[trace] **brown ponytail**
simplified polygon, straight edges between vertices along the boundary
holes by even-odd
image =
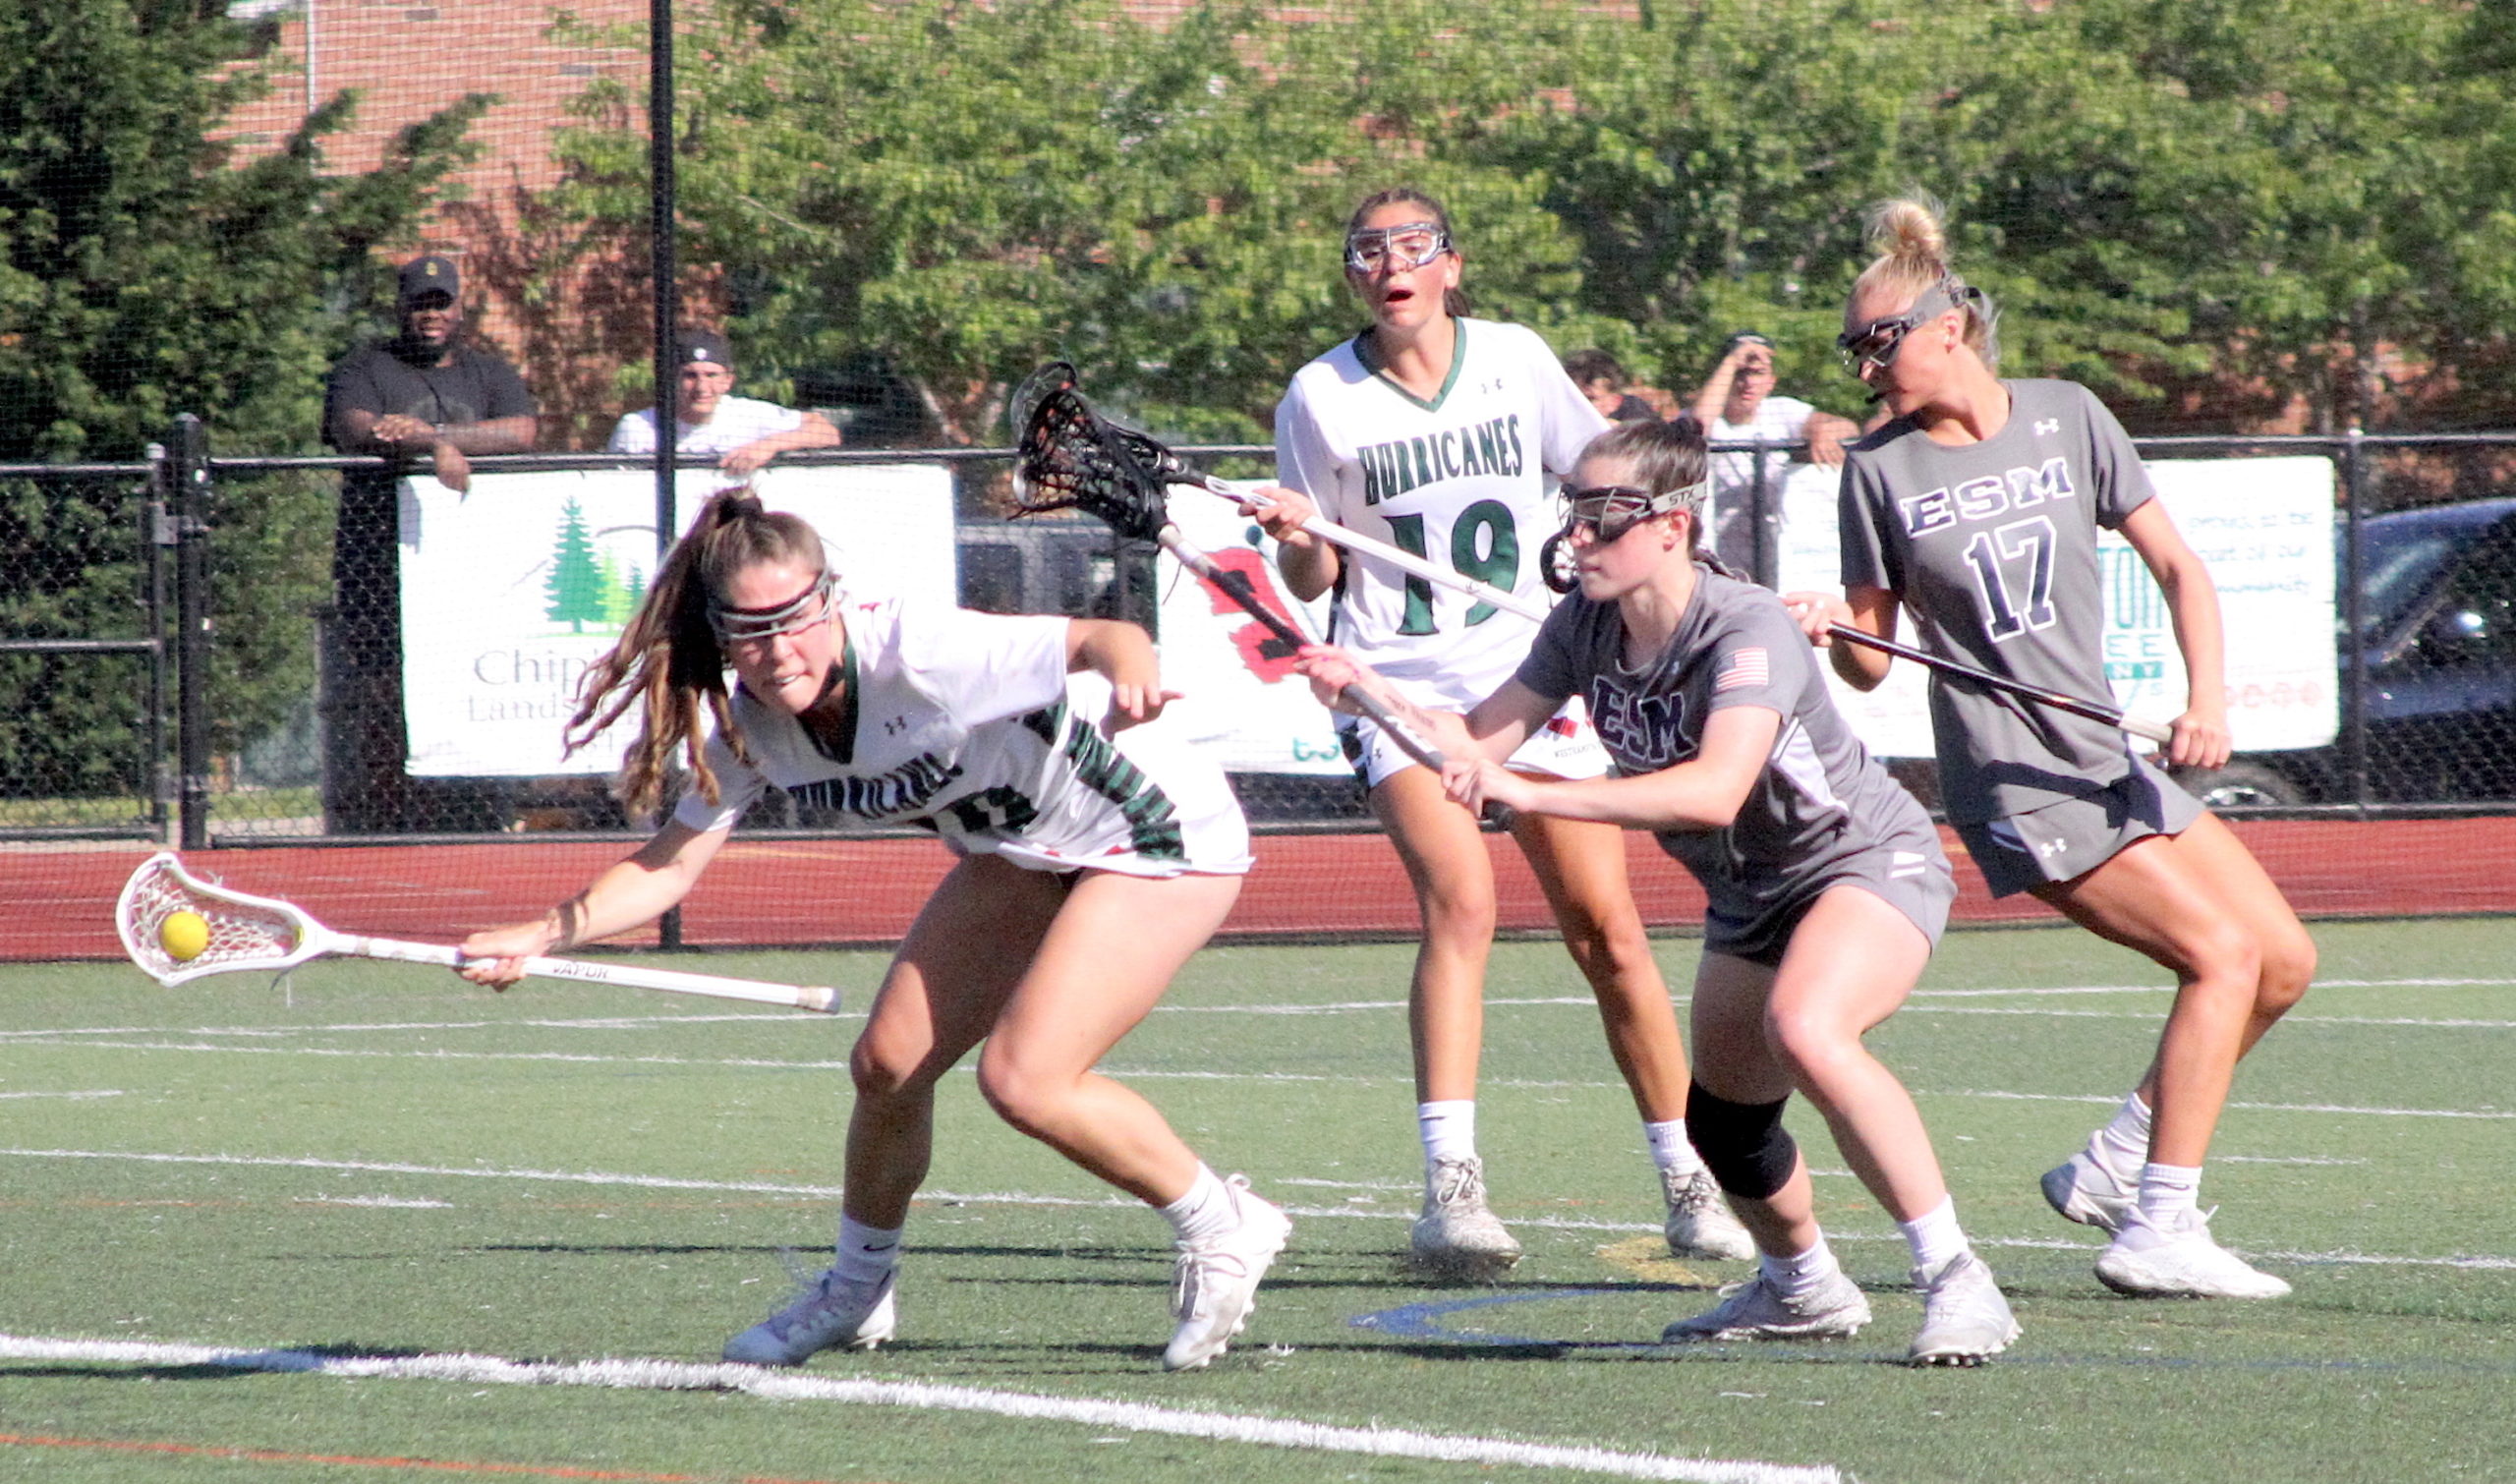
[[[634,817],[656,811],[676,751],[681,754],[695,787],[712,805],[720,798],[717,780],[706,762],[702,705],[738,758],[750,756],[730,712],[724,676],[727,663],[709,617],[710,601],[737,573],[756,564],[785,561],[823,571],[827,561],[818,533],[794,514],[767,511],[747,488],[734,487],[712,494],[691,528],[666,553],[640,607],[625,626],[619,643],[590,668],[565,734],[567,753],[576,753],[635,707],[641,711],[639,733],[625,755],[613,792]]]

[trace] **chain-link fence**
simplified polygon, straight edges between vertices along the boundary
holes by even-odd
[[[627,830],[601,771],[482,773],[415,769],[405,674],[435,635],[404,632],[406,538],[416,496],[400,471],[376,459],[210,457],[202,430],[188,422],[143,463],[0,470],[0,673],[16,703],[0,720],[0,838],[156,837],[192,844]],[[2223,771],[2192,781],[2218,805],[2241,810],[2501,810],[2516,802],[2516,435],[2146,440],[2152,460],[2323,457],[2336,477],[2329,729],[2310,745],[2245,752]],[[991,492],[1005,475],[1005,451],[952,448],[795,454],[795,470],[848,471],[905,464],[939,469],[955,599],[981,609],[1125,617],[1159,630],[1161,588],[1180,575],[1092,521],[1003,519]],[[1234,776],[1259,828],[1350,828],[1367,817],[1350,779],[1333,771]],[[644,478],[641,462],[619,455],[484,457],[473,470],[486,499],[524,474]],[[1196,448],[1198,459],[1247,473],[1266,453],[1252,445]],[[814,828],[816,820],[770,810],[759,828]],[[1779,526],[1777,487],[1750,491]],[[1905,776],[1926,791],[1927,766],[1906,765]]]

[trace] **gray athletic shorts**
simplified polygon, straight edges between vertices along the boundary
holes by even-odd
[[[1997,898],[2046,884],[2070,881],[2097,868],[2134,842],[2151,835],[2175,836],[2191,827],[2205,810],[2200,802],[2150,763],[2135,755],[2132,772],[2103,790],[2000,819],[1953,826]]]
[[[1845,884],[1863,887],[1912,920],[1935,948],[1942,936],[1956,892],[1956,884],[1934,836],[1926,840],[1896,839],[1847,858],[1815,876],[1789,896],[1749,917],[1727,915],[1717,905],[1706,914],[1704,950],[1741,958],[1777,969],[1801,921],[1826,890]]]

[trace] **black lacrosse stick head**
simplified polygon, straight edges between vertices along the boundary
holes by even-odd
[[[1016,389],[1011,405],[1016,434],[1013,497],[1019,514],[1077,508],[1104,521],[1122,537],[1153,542],[1169,522],[1164,501],[1165,486],[1156,467],[1148,467],[1140,448],[1151,441],[1100,419],[1081,395],[1073,366],[1054,361],[1040,368]]]

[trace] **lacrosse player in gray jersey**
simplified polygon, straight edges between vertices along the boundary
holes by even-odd
[[[1882,254],[1856,282],[1841,342],[1853,372],[1876,390],[1893,418],[1849,450],[1840,502],[1844,595],[1795,594],[1789,599],[1816,644],[1836,625],[1893,639],[1900,611],[1912,611],[1924,649],[2000,675],[2079,695],[2106,695],[2096,526],[2120,530],[2163,590],[2190,678],[2187,711],[2174,721],[2165,763],[2209,770],[2229,757],[2218,606],[2208,572],[2172,524],[2120,426],[2087,390],[2069,381],[1998,379],[1990,301],[1952,272],[1934,209],[1902,200],[1872,212],[1872,241]],[[2140,950],[2177,975],[2179,993],[2151,1064],[2111,1121],[2041,1183],[2057,1213],[2113,1234],[2095,1274],[2116,1290],[2135,1295],[2276,1297],[2290,1288],[2216,1245],[2197,1201],[2201,1169],[2238,1060],[2303,994],[2314,973],[2316,946],[2276,886],[2232,832],[2128,744],[2119,729],[1936,673],[1930,702],[1947,814],[1997,896],[2025,889],[2100,936]],[[1884,679],[1890,656],[1850,643],[1830,646],[1836,671],[1864,690]]]
[[[1722,569],[1697,549],[1709,482],[1702,426],[1685,415],[1675,424],[1623,424],[1591,441],[1574,470],[1564,536],[1579,588],[1552,612],[1515,675],[1462,717],[1409,707],[1396,689],[1337,650],[1308,650],[1301,664],[1323,691],[1356,682],[1425,729],[1448,754],[1443,786],[1458,802],[1648,830],[1702,883],[1710,903],[1690,1012],[1695,1057],[1687,1130],[1756,1243],[1760,1272],[1711,1310],[1668,1327],[1669,1341],[1849,1337],[1870,1320],[1868,1301],[1837,1265],[1814,1217],[1807,1168],[1781,1119],[1787,1097],[1800,1090],[1821,1111],[1846,1161],[1908,1236],[1925,1319],[1909,1354],[1916,1363],[1973,1365],[2002,1350],[2019,1333],[2005,1297],[1965,1237],[1921,1118],[1904,1086],[1861,1043],[1911,993],[1944,925],[1956,887],[1926,814],[1869,756],[1834,709],[1811,652],[1780,598]],[[1616,770],[1608,778],[1542,780],[1509,770],[1502,761],[1572,694],[1587,699]]]

